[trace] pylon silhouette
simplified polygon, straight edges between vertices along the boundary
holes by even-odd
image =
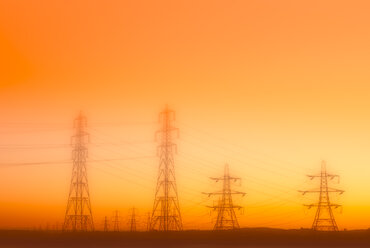
[[[136,209],[134,208],[131,209],[131,214],[129,220],[130,231],[132,232],[136,232],[136,212],[135,214]]]
[[[151,213],[149,212],[148,211],[147,216],[146,231],[150,231],[151,216]]]
[[[115,232],[119,232],[120,230],[120,216],[119,211],[116,210],[114,213],[113,222],[113,231]]]
[[[338,231],[338,227],[333,214],[332,207],[337,208],[342,206],[340,205],[331,203],[329,197],[329,193],[337,193],[341,194],[345,191],[328,187],[328,181],[336,178],[340,179],[338,175],[328,174],[326,170],[326,162],[322,160],[321,167],[321,173],[317,175],[307,175],[311,180],[315,178],[320,178],[320,189],[309,190],[305,191],[299,191],[303,194],[310,193],[319,193],[319,199],[318,203],[314,204],[306,204],[305,206],[309,208],[317,207],[316,214],[312,226],[312,230],[325,231]]]
[[[80,231],[90,231],[94,230],[94,225],[91,207],[87,173],[87,167],[86,163],[88,152],[87,145],[89,141],[89,135],[86,131],[87,121],[86,117],[81,112],[74,121],[75,133],[72,137],[72,143],[73,149],[72,154],[73,164],[72,175],[68,200],[63,228],[63,230]]]
[[[223,177],[211,178],[211,180],[219,181],[223,181],[223,187],[222,191],[210,193],[206,193],[209,197],[213,195],[219,195],[218,204],[211,206],[207,207],[211,208],[216,211],[217,209],[217,218],[216,222],[214,226],[214,230],[225,230],[238,229],[239,225],[234,209],[241,209],[242,207],[233,204],[232,195],[235,194],[244,196],[246,194],[243,192],[235,191],[231,189],[231,183],[236,181],[241,180],[241,178],[235,177],[230,176],[229,171],[229,167],[227,163],[224,168],[224,173]]]
[[[105,216],[104,223],[104,232],[108,232],[109,230],[109,225],[107,216]]]
[[[173,124],[175,117],[175,113],[166,106],[163,112],[160,113],[159,117],[161,124],[161,128],[155,135],[160,134],[161,138],[161,143],[158,147],[159,151],[159,169],[154,203],[152,213],[150,229],[159,231],[182,230],[182,222],[179,204],[175,175],[174,157],[173,154],[176,148],[176,144],[172,140],[174,131],[178,132],[178,130]]]

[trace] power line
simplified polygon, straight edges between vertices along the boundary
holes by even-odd
[[[68,148],[72,146],[69,144],[0,144],[0,149],[7,150],[24,150],[31,149],[29,150],[45,149],[49,149]],[[103,147],[108,145],[119,146],[127,146],[128,144],[132,145],[133,144],[142,144],[151,143],[154,141],[142,140],[140,141],[127,141],[124,143],[114,142],[110,142],[102,143],[104,142],[98,143],[90,143],[90,145],[98,147]]]
[[[69,160],[61,160],[57,161],[50,161],[30,162],[10,163],[3,163],[5,162],[0,163],[0,167],[4,167],[8,166],[10,167],[15,166],[42,165],[52,165],[65,164],[69,164],[72,162]],[[97,163],[111,161],[115,161],[134,160],[138,160],[143,159],[154,158],[157,156],[138,156],[136,157],[117,158],[107,159],[102,159],[88,160],[85,162],[90,163]]]

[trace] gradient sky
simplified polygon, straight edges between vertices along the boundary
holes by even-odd
[[[208,177],[222,175],[224,163],[230,163],[230,171],[244,180],[236,189],[248,193],[243,199],[234,199],[245,208],[239,224],[246,227],[262,226],[288,228],[310,227],[315,211],[305,210],[302,204],[316,201],[316,197],[302,196],[296,191],[317,187],[318,183],[305,178],[305,174],[319,172],[321,159],[326,159],[330,172],[342,175],[340,184],[334,186],[347,191],[340,197],[333,196],[333,201],[343,204],[343,213],[335,212],[340,229],[368,228],[370,220],[370,155],[370,63],[370,2],[333,0],[287,1],[250,0],[245,1],[42,1],[0,0],[0,228],[30,228],[63,222],[72,164],[57,162],[69,160],[71,151],[69,145],[73,120],[81,109],[88,116],[91,136],[90,159],[128,159],[103,163],[91,162],[89,172],[93,212],[97,228],[101,226],[105,215],[110,216],[116,208],[122,212],[124,226],[129,208],[136,206],[144,226],[145,216],[152,206],[158,161],[154,133],[157,128],[157,114],[168,103],[176,112],[180,134],[176,159],[178,187],[185,228],[210,228],[214,217],[205,206],[213,201],[200,193],[215,190],[217,186]],[[44,165],[13,166],[8,163],[41,162],[51,162]]]

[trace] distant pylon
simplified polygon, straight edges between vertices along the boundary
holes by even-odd
[[[137,209],[133,208],[131,210],[131,214],[129,220],[130,231],[132,232],[136,232],[136,215],[135,210]]]
[[[88,153],[87,145],[89,141],[89,135],[86,131],[87,121],[86,117],[81,112],[74,122],[75,133],[72,137],[72,143],[73,149],[72,154],[73,164],[72,175],[68,200],[64,223],[63,230],[80,231],[90,231],[94,230],[94,225],[91,207],[88,183],[87,170],[86,162]]]
[[[159,151],[159,167],[155,197],[152,213],[150,230],[167,231],[171,231],[182,230],[182,222],[179,204],[175,175],[174,157],[173,154],[176,149],[176,145],[172,140],[174,131],[178,132],[178,128],[174,127],[173,122],[175,118],[175,113],[166,106],[163,112],[160,113],[159,117],[161,124],[161,129],[155,134],[160,134],[161,143],[158,147]]]
[[[241,180],[241,178],[235,177],[230,176],[229,171],[229,167],[227,163],[224,168],[224,173],[223,177],[211,178],[217,182],[219,181],[223,181],[223,187],[222,191],[210,193],[203,193],[209,196],[215,195],[219,195],[218,204],[211,206],[207,206],[217,211],[217,218],[216,222],[214,226],[214,230],[225,230],[238,229],[239,225],[234,209],[241,209],[242,207],[233,204],[232,195],[237,194],[244,196],[246,194],[243,192],[235,191],[231,189],[231,181],[236,182],[237,180]]]
[[[113,222],[113,231],[115,232],[119,232],[120,230],[120,218],[119,211],[116,210],[114,213]]]
[[[338,227],[333,214],[332,207],[337,208],[341,206],[341,205],[331,203],[329,197],[329,193],[337,193],[341,194],[345,191],[328,187],[328,179],[331,180],[335,178],[339,178],[339,175],[328,174],[326,170],[326,162],[322,160],[321,167],[321,173],[317,175],[307,175],[311,180],[315,178],[320,178],[320,189],[309,190],[305,191],[299,191],[303,194],[310,193],[319,193],[319,199],[318,203],[305,205],[307,208],[317,207],[315,218],[312,225],[312,230],[325,231],[338,231]]]
[[[109,230],[109,225],[107,216],[105,216],[104,223],[104,232],[108,232]]]
[[[146,231],[150,231],[151,216],[151,213],[149,212],[148,211],[147,216]]]

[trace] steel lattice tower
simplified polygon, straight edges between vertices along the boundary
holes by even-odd
[[[148,211],[147,216],[146,231],[150,231],[150,226],[151,220],[150,222],[151,218],[151,213],[149,212]]]
[[[105,216],[104,221],[104,230],[103,228],[104,232],[108,232],[109,230],[109,225],[107,216]]]
[[[328,187],[328,181],[339,177],[338,175],[328,174],[326,170],[326,162],[322,160],[321,167],[321,173],[317,175],[307,175],[311,180],[315,178],[320,178],[320,189],[317,189],[305,191],[299,191],[304,194],[309,193],[319,193],[319,199],[318,203],[305,205],[307,208],[317,207],[315,218],[312,225],[312,230],[325,231],[338,231],[337,223],[336,223],[332,209],[333,207],[336,208],[340,207],[341,205],[331,203],[329,197],[329,193],[337,193],[341,194],[345,191]]]
[[[150,230],[167,231],[171,231],[182,230],[182,222],[179,204],[175,175],[174,158],[173,154],[176,148],[176,144],[172,142],[173,136],[173,132],[178,132],[178,128],[174,127],[173,123],[175,118],[175,112],[166,107],[163,112],[160,113],[159,118],[161,123],[161,127],[159,131],[157,131],[156,136],[160,134],[161,143],[158,147],[159,151],[159,166],[155,196],[151,220]]]
[[[86,131],[87,121],[86,117],[81,112],[74,122],[75,133],[72,137],[72,143],[73,149],[72,154],[73,164],[72,175],[68,200],[63,230],[80,231],[90,231],[94,230],[94,225],[91,207],[87,173],[87,167],[86,162],[88,154],[87,145],[89,141],[89,135]]]
[[[129,220],[130,231],[132,232],[136,232],[136,209],[134,208],[132,208],[131,213]]]
[[[217,181],[223,181],[223,187],[222,191],[218,192],[208,193],[204,193],[209,196],[216,195],[220,195],[217,205],[207,206],[211,208],[216,211],[217,209],[217,218],[216,222],[214,226],[214,230],[223,230],[238,229],[239,225],[234,209],[241,209],[242,207],[233,204],[232,195],[237,194],[244,196],[245,194],[244,192],[234,191],[231,188],[231,183],[236,181],[241,180],[241,178],[235,177],[230,176],[229,171],[229,167],[227,163],[224,169],[224,173],[223,177],[211,178],[211,179]]]
[[[113,226],[113,231],[115,232],[119,232],[120,230],[120,218],[119,211],[115,211],[114,215]]]

